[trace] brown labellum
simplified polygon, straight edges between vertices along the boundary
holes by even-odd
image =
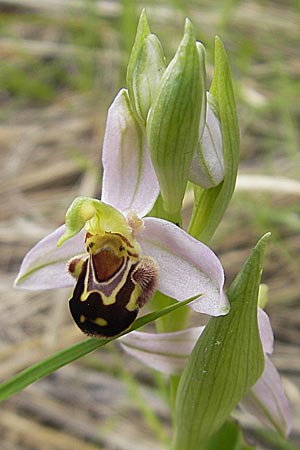
[[[69,263],[68,267],[70,272],[77,280],[74,291],[69,303],[71,313],[78,327],[85,333],[92,336],[107,337],[115,336],[128,329],[137,316],[139,310],[150,298],[156,289],[158,278],[158,266],[152,258],[140,258],[136,255],[132,255],[120,244],[117,251],[114,241],[113,245],[106,244],[96,252],[95,248],[87,257],[75,257]],[[88,245],[91,249],[91,241]],[[119,235],[117,239],[122,240]]]

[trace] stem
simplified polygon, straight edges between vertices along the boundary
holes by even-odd
[[[168,221],[180,226],[182,225],[181,212],[180,210],[174,213],[171,213],[165,210],[163,202],[163,200],[160,193],[157,199],[155,204],[149,214],[149,216],[154,217],[160,218]]]
[[[187,327],[188,323],[189,316],[190,310],[187,306],[183,306],[179,311],[175,311],[172,313],[170,313],[168,317],[162,317],[156,321],[156,328],[159,333],[172,332],[181,330]],[[160,310],[168,306],[179,302],[165,295],[158,291],[156,292],[151,300],[151,305],[153,310]]]
[[[194,188],[194,204],[192,216],[188,229],[188,233],[197,239],[206,244],[208,244],[210,238],[213,234],[218,225],[218,223],[215,228],[210,229],[208,233],[207,228],[207,223],[214,204],[220,188],[214,188],[206,191],[199,187],[195,185]],[[210,191],[211,196],[207,194],[207,191]]]

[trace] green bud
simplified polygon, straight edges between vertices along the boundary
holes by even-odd
[[[155,95],[162,76],[165,69],[163,50],[160,42],[154,34],[149,34],[144,40],[137,58],[133,73],[132,85],[133,91],[134,105],[137,113],[145,125],[149,110]]]
[[[148,117],[146,129],[147,133],[147,140],[153,164],[159,183],[165,209],[171,213],[180,213],[182,202],[189,174],[189,170],[194,151],[199,139],[199,127],[202,99],[204,92],[203,79],[201,68],[203,63],[200,59],[195,39],[194,29],[191,23],[187,18],[183,38],[173,59],[168,66],[163,75]]]
[[[257,320],[257,304],[258,292],[262,271],[262,266],[265,247],[270,234],[266,233],[259,241],[227,292],[231,307],[230,313],[225,316],[211,318],[197,342],[191,354],[180,379],[176,399],[176,426],[173,450],[196,450],[205,448],[204,441],[216,432],[245,394],[254,384],[262,374],[264,367],[264,357]],[[227,444],[224,448],[228,449]]]
[[[138,25],[134,44],[132,49],[127,68],[126,79],[126,83],[129,94],[129,98],[134,106],[134,96],[133,81],[134,73],[141,49],[143,45],[145,38],[151,33],[149,27],[145,10],[143,10],[140,16]]]

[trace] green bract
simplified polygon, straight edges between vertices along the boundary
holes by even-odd
[[[170,213],[179,213],[186,188],[190,166],[194,150],[199,138],[199,127],[202,101],[204,93],[202,64],[204,64],[197,49],[193,27],[189,20],[186,20],[184,36],[173,59],[168,66],[163,75],[150,110],[146,126],[147,140],[153,165],[159,182],[161,193],[166,211]]]
[[[85,339],[52,355],[45,359],[23,370],[0,385],[0,402],[29,385],[46,376],[58,369],[79,358],[104,346],[118,337],[113,337],[111,338],[105,338],[101,339],[97,338],[93,338]],[[191,302],[194,298],[193,297],[181,303],[177,303],[160,310],[161,311],[155,311],[137,319],[131,326],[130,329],[126,330],[123,334],[126,334],[143,326],[148,323],[150,323],[167,314],[171,313],[176,310]]]
[[[264,367],[264,357],[258,329],[257,316],[257,305],[264,250],[269,235],[265,235],[258,243],[228,291],[228,295],[231,305],[231,312],[225,317],[210,320],[203,333],[196,344],[182,375],[177,393],[176,412],[176,421],[177,427],[174,445],[174,450],[198,450],[200,445],[219,428],[250,387],[254,384],[261,374]]]

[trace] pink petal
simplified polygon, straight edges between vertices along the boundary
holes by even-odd
[[[267,356],[265,354],[265,368],[261,377],[242,401],[241,406],[257,417],[263,424],[275,428],[281,435],[286,436],[290,433],[292,425],[292,419],[289,404],[282,385],[280,377],[275,367]]]
[[[102,191],[102,201],[111,205],[126,215],[129,211],[134,211],[141,217],[147,214],[152,208],[155,202],[159,192],[158,182],[151,162],[143,130],[137,122],[132,111],[126,89],[122,89],[117,96],[109,109],[103,146],[103,155],[102,160],[104,169]]]
[[[204,188],[209,188],[217,185],[224,179],[225,167],[224,159],[222,138],[220,121],[219,120],[214,113],[208,103],[207,104],[206,122],[202,138],[194,152],[193,158],[191,163],[189,179],[194,183],[199,185]]]
[[[273,350],[274,337],[269,317],[268,316],[264,310],[260,308],[258,308],[258,321],[260,337],[262,344],[264,353],[272,354]]]
[[[153,257],[159,265],[160,271],[158,290],[171,297],[181,301],[196,295],[200,296],[190,304],[191,308],[198,312],[216,316],[226,314],[229,310],[229,306],[228,301],[223,290],[224,280],[224,274],[222,266],[216,255],[205,245],[192,237],[179,227],[171,223],[161,219],[153,218],[144,218],[144,228],[136,232],[136,238],[140,244],[144,254]]]
[[[126,352],[135,357],[147,366],[157,370],[163,373],[170,374],[177,373],[182,370],[197,340],[205,327],[195,327],[176,332],[168,333],[149,333],[134,331],[120,338],[121,345]]]
[[[78,234],[64,243],[59,249],[57,246],[57,241],[63,234],[65,230],[65,225],[63,225],[37,243],[25,256],[22,263],[17,277],[15,281],[15,286],[23,289],[34,290],[39,290],[73,286],[75,279],[69,275],[67,271],[67,262],[74,256],[85,253],[84,240],[85,232],[83,230]]]

